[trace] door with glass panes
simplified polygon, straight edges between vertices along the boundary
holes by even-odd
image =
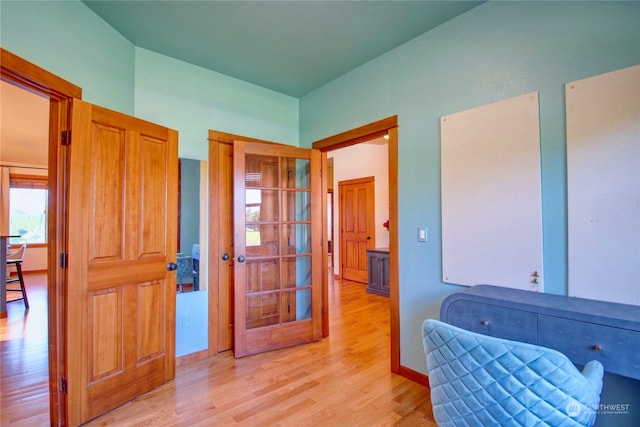
[[[234,227],[235,269],[234,312],[234,349],[236,358],[318,340],[322,337],[321,301],[322,297],[322,218],[321,155],[319,151],[282,145],[234,141]]]

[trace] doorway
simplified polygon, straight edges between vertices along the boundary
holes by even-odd
[[[390,334],[391,356],[390,361],[391,371],[409,378],[416,380],[415,375],[409,370],[401,368],[400,360],[399,292],[398,243],[398,210],[397,206],[398,194],[398,116],[393,116],[314,142],[311,146],[325,153],[387,136],[388,148],[388,207],[389,211],[388,220],[389,253],[390,265]],[[333,263],[339,265],[338,261]]]
[[[47,323],[47,262],[48,242],[46,230],[48,149],[49,133],[49,98],[29,91],[9,82],[1,81],[0,86],[2,110],[0,126],[2,145],[0,152],[0,168],[4,171],[1,179],[2,193],[8,192],[2,203],[3,226],[10,225],[9,234],[22,237],[10,239],[11,250],[26,244],[21,267],[27,299],[19,292],[12,291],[6,294],[7,302],[2,320],[2,357],[3,362],[2,377],[2,399],[26,397],[23,393],[29,393],[29,400],[44,407],[38,417],[49,422],[49,400],[47,384],[49,375],[47,344],[48,340]],[[19,289],[16,282],[7,288]],[[25,352],[29,358],[28,364],[24,363]],[[18,383],[11,378],[22,378]],[[19,376],[27,371],[29,375]]]
[[[47,232],[48,236],[47,277],[47,315],[49,347],[48,351],[50,424],[57,425],[65,419],[64,408],[66,407],[65,396],[60,390],[59,383],[63,371],[64,347],[60,341],[64,335],[64,290],[66,286],[66,275],[59,263],[57,254],[66,253],[66,241],[58,235],[64,230],[65,220],[65,206],[57,201],[66,199],[65,191],[66,183],[63,172],[66,166],[67,146],[62,143],[63,134],[68,128],[68,106],[72,99],[82,99],[82,89],[35,65],[1,48],[2,65],[0,69],[1,80],[49,100],[48,137],[48,211]]]
[[[209,356],[232,348],[233,308],[230,285],[233,281],[233,268],[226,265],[233,256],[233,244],[230,215],[220,207],[231,203],[224,194],[231,194],[230,189],[225,186],[233,172],[231,168],[215,166],[229,164],[228,157],[232,155],[229,148],[236,139],[267,143],[272,142],[217,131],[209,130],[209,161],[212,166],[209,169],[210,197],[209,202],[210,212],[216,212],[217,216],[212,214],[209,232],[212,266],[209,270],[209,307],[219,307],[219,310],[209,310]],[[388,134],[388,210],[388,229],[390,264],[390,317],[391,371],[415,380],[410,370],[404,371],[400,365],[399,327],[398,236],[397,230],[398,218],[397,204],[398,160],[398,133],[397,116],[393,116],[313,143],[312,147],[325,153],[380,138]],[[328,274],[323,279],[323,300],[328,302]],[[328,304],[323,305],[323,319],[329,319]],[[328,336],[328,320],[323,325],[323,337]],[[328,268],[328,255],[325,259],[324,268]],[[334,243],[333,252],[337,249]]]

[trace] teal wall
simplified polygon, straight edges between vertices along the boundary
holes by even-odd
[[[640,2],[519,2],[488,2],[331,82],[300,99],[300,145],[308,147],[314,141],[397,113],[399,124],[399,229],[401,364],[426,374],[420,327],[426,317],[438,318],[442,298],[461,288],[441,282],[440,141],[439,120],[442,116],[533,91],[539,91],[540,107],[544,268],[546,292],[567,295],[566,153],[564,83],[640,63]],[[605,397],[616,403],[640,402],[640,386],[638,382],[622,378],[609,384],[625,383],[636,393],[622,398],[605,385]],[[427,244],[416,242],[415,231],[420,224],[429,227],[429,240]],[[615,426],[630,421],[617,416]],[[639,426],[640,408],[636,408],[634,418]]]
[[[134,114],[134,46],[82,3],[76,0],[62,1],[13,1],[1,0],[0,5],[0,44],[5,49],[49,71],[82,88],[85,101],[128,114]]]
[[[208,130],[216,130],[294,145],[298,145],[298,100],[294,98],[199,67],[140,48],[135,48],[135,115],[146,120],[159,123],[179,131],[179,157],[203,160],[208,160]]]

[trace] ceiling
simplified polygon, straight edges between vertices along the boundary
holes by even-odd
[[[136,46],[168,56],[295,97],[300,97],[351,70],[484,2],[481,1],[454,1],[412,0],[379,1],[369,0],[347,1],[213,1],[83,0],[86,5]]]
[[[300,1],[225,1],[211,0],[189,1],[165,0],[139,0],[105,1],[83,0],[85,4],[132,43],[137,46],[295,97],[300,97],[347,72],[469,10],[484,1],[459,1],[405,0],[385,1],[370,0]],[[48,136],[48,100],[3,82],[1,86],[0,160],[4,163],[46,165]]]
[[[49,99],[40,96],[1,80],[0,85],[0,162],[4,165],[46,167],[48,163],[49,109]]]

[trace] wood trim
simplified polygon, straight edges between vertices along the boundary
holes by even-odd
[[[57,99],[72,98],[82,98],[82,89],[79,87],[16,55],[0,47],[0,67],[2,71],[2,80],[9,81],[39,95],[46,95]]]
[[[27,247],[27,249],[32,248],[41,248],[48,247],[48,242],[43,242],[45,243],[26,243]],[[14,249],[18,248],[24,244],[26,244],[22,242],[17,242],[19,243],[8,243],[8,248],[10,249]],[[43,269],[42,271],[47,271],[47,269]],[[23,266],[23,270],[24,272],[24,268]]]
[[[208,244],[209,250],[208,287],[209,308],[208,313],[208,355],[213,356],[219,354],[219,330],[220,326],[218,317],[219,297],[219,289],[220,285],[217,270],[214,266],[213,260],[217,261],[219,241],[219,225],[217,212],[220,208],[219,181],[218,167],[219,161],[219,143],[232,144],[237,140],[283,145],[278,143],[210,129],[208,133],[209,147],[208,151],[209,155],[209,238]]]
[[[399,374],[417,383],[425,386],[430,388],[428,376],[426,375],[401,365]]]
[[[390,363],[392,372],[411,378],[404,374],[408,368],[400,366],[400,333],[399,310],[399,272],[398,215],[398,116],[394,115],[324,139],[313,142],[312,147],[326,152],[353,145],[376,138],[385,134],[389,135],[388,143],[389,157],[388,163],[389,183],[389,217],[390,221],[389,234],[390,242],[389,246],[390,254]]]
[[[209,357],[209,350],[203,350],[193,353],[192,353],[175,358],[175,366],[178,367],[188,365],[195,362]]]
[[[326,339],[329,335],[329,299],[328,284],[329,280],[328,251],[329,242],[328,239],[329,231],[325,225],[328,223],[328,206],[327,199],[328,191],[327,178],[328,174],[327,157],[326,152],[321,152],[321,173],[322,177],[321,182],[322,204],[322,253],[322,307],[321,311],[322,315],[322,337]]]
[[[65,395],[59,391],[59,381],[62,376],[66,376],[65,331],[66,293],[67,281],[66,270],[59,267],[58,255],[66,252],[66,241],[65,234],[67,219],[66,220],[67,148],[61,144],[61,132],[70,128],[69,119],[70,103],[73,98],[82,99],[82,89],[52,73],[0,47],[0,75],[1,79],[50,100],[49,121],[48,189],[49,193],[48,208],[48,242],[49,246],[48,267],[48,322],[50,421],[50,425],[67,425],[67,403]]]
[[[48,176],[46,175],[35,175],[25,174],[13,173],[11,174],[10,175],[10,180],[13,179],[13,180],[22,181],[35,181],[42,182],[40,181],[47,182],[48,180]]]
[[[182,159],[178,158],[178,165],[177,169],[178,179],[178,189],[177,206],[177,244],[176,249],[177,247],[177,252],[180,252],[181,244],[181,232],[182,202],[182,164],[180,160]]]
[[[218,170],[219,160],[219,152],[218,148],[222,138],[216,135],[212,135],[213,131],[209,131],[209,145],[208,150],[209,172],[209,215],[208,219],[209,223],[208,242],[209,253],[208,270],[208,355],[213,356],[218,354],[219,344],[219,330],[218,311],[220,302],[219,299],[219,278],[217,269],[213,260],[219,256],[218,250],[219,242],[219,227],[218,214],[220,206],[219,187],[219,174]]]
[[[354,179],[350,179],[339,181],[338,186],[343,185],[361,184],[366,183],[372,182],[376,181],[374,176],[369,176],[367,177],[358,178]]]
[[[400,364],[400,335],[399,302],[400,283],[399,278],[399,252],[398,225],[399,221],[398,202],[398,126],[389,129],[388,151],[389,173],[389,239],[390,261],[390,336],[391,370],[395,373],[400,373],[402,367]]]
[[[330,151],[367,141],[387,134],[388,130],[397,126],[397,115],[396,115],[363,126],[335,135],[317,141],[312,144],[312,148],[324,151]]]
[[[234,141],[239,140],[250,142],[256,142],[270,144],[283,145],[290,146],[292,145],[283,144],[275,142],[244,136],[213,130],[209,130],[208,141],[215,141],[233,144]]]
[[[23,275],[28,276],[26,275],[33,274],[40,274],[45,273],[49,270],[45,269],[37,269],[33,270],[23,270]],[[41,245],[44,246],[48,246],[46,245]]]
[[[49,385],[51,425],[67,425],[68,408],[66,394],[62,393],[59,386],[60,378],[67,376],[66,369],[67,365],[66,352],[66,321],[67,299],[66,295],[67,283],[67,270],[60,267],[58,260],[59,254],[67,253],[67,241],[66,236],[67,222],[67,210],[68,160],[69,152],[68,147],[61,144],[61,132],[70,129],[70,112],[72,97],[58,102],[51,102],[50,115],[49,145],[48,186],[49,195],[48,204],[48,233],[49,253],[48,264],[49,268],[48,277],[48,297],[49,327],[48,331],[49,347]]]

